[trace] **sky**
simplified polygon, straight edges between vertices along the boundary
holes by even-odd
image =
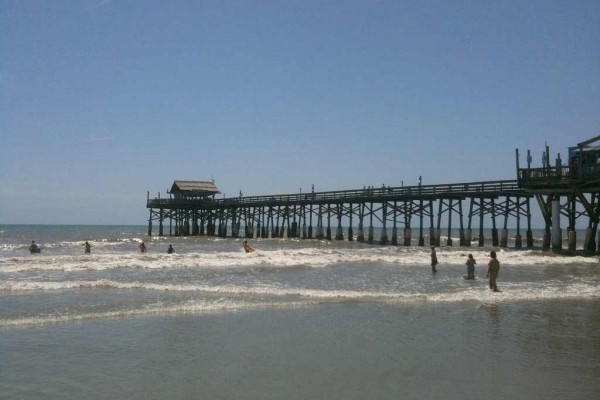
[[[278,194],[314,190],[321,191],[417,184],[420,175],[424,184],[434,184],[516,179],[515,149],[532,151],[534,165],[540,165],[545,144],[549,145],[553,160],[559,152],[565,161],[567,148],[600,134],[600,4],[597,0],[459,1],[336,1],[219,1],[106,0],[72,1],[0,0],[0,224],[145,224],[147,220],[146,197],[164,196],[174,180],[213,180],[225,196]]]

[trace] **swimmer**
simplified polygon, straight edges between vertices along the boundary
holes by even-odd
[[[31,246],[30,244],[29,249],[30,253],[40,253],[40,249],[34,241],[32,239]]]
[[[244,241],[243,243],[243,247],[246,253],[247,253],[255,251],[255,249],[246,242],[248,241]]]

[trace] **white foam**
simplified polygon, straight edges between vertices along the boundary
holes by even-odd
[[[192,300],[176,305],[150,304],[137,309],[126,309],[102,312],[92,312],[52,315],[42,315],[0,320],[0,329],[11,329],[36,325],[76,322],[99,319],[101,320],[156,315],[190,313],[222,312],[242,309],[303,307],[325,303],[341,303],[366,301],[371,302],[375,301],[390,304],[422,302],[441,302],[448,303],[468,301],[477,301],[483,304],[520,301],[525,300],[573,299],[585,297],[597,299],[600,295],[597,287],[575,285],[567,290],[562,289],[540,290],[507,288],[502,292],[494,293],[484,288],[474,289],[456,293],[422,294],[407,295],[390,293],[386,294],[345,291],[279,290],[277,295],[297,295],[302,297],[296,300],[280,301],[276,299],[269,301],[245,301],[220,299],[215,301]],[[224,292],[274,294],[272,289],[219,287],[221,288],[211,288],[213,292]],[[80,287],[136,287],[137,284],[126,284],[100,281],[74,284]],[[47,288],[51,287],[64,288],[64,283],[40,283],[30,282],[25,286],[31,289],[37,285]],[[186,286],[177,285],[178,289],[187,290]]]
[[[196,301],[190,301],[182,304],[165,306],[163,305],[150,305],[137,309],[129,309],[104,312],[95,312],[55,315],[43,315],[30,317],[0,320],[0,329],[25,327],[35,325],[41,325],[62,323],[79,322],[89,320],[102,320],[132,317],[138,317],[163,314],[200,313],[234,310],[260,306],[257,304],[247,304],[239,302],[225,301],[214,301],[216,302]],[[282,303],[278,304],[274,303],[269,305],[269,307],[290,307],[295,305],[292,303]]]
[[[80,289],[148,290],[159,291],[201,292],[219,294],[302,297],[326,299],[333,298],[341,298],[358,300],[365,299],[405,299],[415,298],[437,301],[485,300],[492,296],[509,300],[542,299],[574,297],[583,298],[593,298],[600,297],[600,287],[592,281],[583,281],[572,283],[555,283],[550,281],[534,284],[527,282],[513,283],[509,282],[503,283],[502,289],[507,295],[493,293],[488,290],[484,281],[476,287],[469,286],[452,292],[434,293],[425,292],[420,284],[410,288],[401,289],[405,292],[381,291],[332,290],[285,287],[264,284],[258,285],[219,285],[150,283],[137,281],[133,282],[122,282],[103,279],[95,281],[8,281],[0,282],[0,289],[13,292],[34,291],[50,291]]]
[[[318,248],[283,249],[270,251],[262,250],[247,254],[240,251],[175,253],[170,255],[163,253],[98,253],[74,255],[43,255],[17,257],[0,259],[0,272],[22,272],[30,270],[55,271],[107,270],[121,268],[134,268],[156,269],[169,268],[209,268],[250,267],[260,266],[281,268],[299,266],[319,268],[335,265],[349,265],[355,263],[367,264],[374,263],[403,266],[424,266],[430,264],[429,250],[423,248],[405,247],[365,247],[346,249]],[[524,266],[571,265],[598,264],[598,257],[566,256],[559,256],[552,253],[528,250],[520,251],[506,251],[502,249],[497,251],[501,265]],[[437,253],[441,266],[464,266],[468,253],[473,254],[479,267],[486,267],[489,257],[489,250],[475,249],[438,248]]]

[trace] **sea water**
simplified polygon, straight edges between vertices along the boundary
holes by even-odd
[[[205,237],[148,237],[139,226],[0,226],[0,398],[93,398],[215,398],[288,399],[343,398],[347,399],[428,398],[461,399],[498,398],[582,399],[595,397],[600,391],[600,274],[598,257],[561,256],[539,250],[496,249],[500,262],[499,293],[490,292],[485,277],[491,247],[438,247],[438,273],[432,274],[428,247],[382,246],[355,242],[290,239],[250,239],[257,251],[244,254],[240,239]],[[477,260],[475,281],[463,280],[469,252]],[[41,254],[29,254],[27,249],[32,239],[42,248]],[[137,246],[143,239],[149,251],[141,254]],[[91,243],[91,254],[84,254],[84,241]],[[171,243],[176,253],[165,253]]]

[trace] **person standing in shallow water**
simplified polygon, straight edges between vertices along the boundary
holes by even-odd
[[[468,254],[468,258],[466,262],[467,268],[467,279],[475,279],[474,273],[475,267],[476,262],[472,254]]]
[[[147,249],[145,244],[143,241],[139,244],[139,248],[141,253],[145,253]]]
[[[174,248],[173,250],[172,244],[169,244],[169,246],[167,252],[169,254],[175,253],[174,252]]]
[[[489,279],[489,288],[495,292],[499,291],[497,287],[496,280],[499,274],[500,264],[496,257],[496,252],[491,250],[490,255],[491,258],[488,264],[488,269],[487,276]]]
[[[435,273],[437,272],[436,265],[438,264],[437,255],[435,249],[436,248],[432,246],[431,249],[431,262],[432,272]]]
[[[91,246],[88,242],[87,240],[85,243],[85,248],[84,252],[87,254],[91,253]]]
[[[34,241],[32,239],[31,246],[30,244],[29,249],[30,253],[38,253],[40,252],[40,248],[36,245]]]

